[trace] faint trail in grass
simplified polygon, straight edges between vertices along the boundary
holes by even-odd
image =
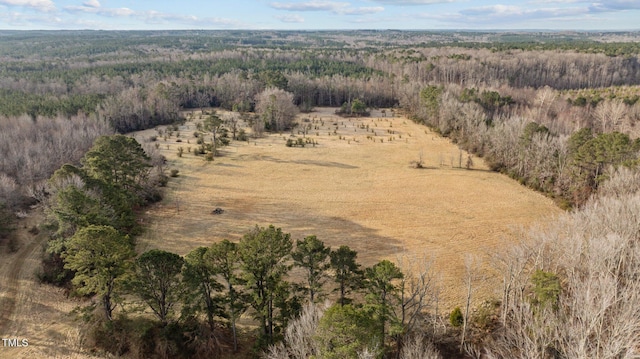
[[[28,242],[22,246],[17,252],[8,258],[9,262],[5,267],[9,269],[7,273],[0,274],[0,288],[4,288],[4,296],[0,298],[0,335],[5,336],[15,323],[13,315],[19,305],[17,302],[20,292],[20,280],[33,275],[33,272],[26,273],[24,266],[26,261],[35,256],[39,256],[41,243],[44,239],[44,236],[27,237],[26,233],[22,233],[22,243]]]

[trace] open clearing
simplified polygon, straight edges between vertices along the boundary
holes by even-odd
[[[193,121],[181,127],[181,143],[177,143],[175,135],[165,141],[158,137],[159,149],[168,159],[169,169],[179,169],[179,177],[170,180],[164,200],[147,209],[143,221],[148,229],[139,240],[138,251],[160,248],[184,254],[196,247],[207,245],[225,238],[237,240],[255,225],[265,226],[273,224],[292,234],[294,240],[313,234],[334,248],[345,244],[358,251],[359,261],[367,267],[384,258],[395,260],[400,256],[433,258],[441,283],[441,302],[448,308],[463,303],[464,258],[467,253],[481,257],[497,250],[505,241],[513,241],[513,229],[550,219],[561,211],[548,199],[499,174],[487,171],[481,159],[473,158],[474,170],[458,169],[460,152],[453,144],[406,119],[386,117],[376,111],[370,118],[346,119],[333,116],[333,109],[321,109],[299,118],[308,118],[320,129],[311,131],[308,136],[320,144],[301,148],[286,147],[285,143],[290,134],[270,135],[247,142],[232,142],[212,163],[187,151],[187,147],[196,148]],[[63,290],[38,283],[34,273],[40,264],[41,247],[47,236],[29,234],[28,229],[43,219],[36,212],[22,222],[18,234],[19,249],[16,253],[4,254],[0,267],[0,335],[5,338],[25,338],[30,342],[27,348],[0,348],[0,358],[89,358],[80,327],[68,313],[84,302],[66,298]],[[499,288],[491,277],[475,283],[480,291],[475,301],[492,294],[488,288]],[[424,158],[425,169],[413,169],[409,162],[418,159],[421,150]],[[154,129],[134,134],[142,142],[157,133]],[[211,213],[217,206],[225,210],[220,216]],[[183,157],[177,157],[177,147],[184,147]],[[462,153],[463,167],[467,155]]]
[[[179,177],[170,180],[164,200],[148,209],[144,219],[148,229],[139,242],[139,251],[158,248],[185,254],[197,246],[206,246],[223,239],[237,240],[252,227],[274,225],[292,234],[294,241],[313,234],[334,248],[345,244],[358,251],[359,262],[369,267],[384,258],[394,260],[399,256],[433,258],[441,281],[441,300],[448,307],[463,304],[464,255],[469,254],[482,258],[513,238],[513,230],[547,220],[561,212],[551,200],[522,186],[503,175],[489,171],[481,159],[473,157],[473,169],[458,168],[460,162],[465,166],[467,155],[446,139],[403,117],[386,117],[376,110],[367,118],[342,118],[335,115],[334,109],[322,108],[314,112],[300,115],[299,122],[313,126],[306,136],[318,142],[317,146],[286,147],[285,142],[291,133],[273,134],[246,142],[235,141],[221,150],[221,156],[210,163],[190,152],[196,145],[193,133],[200,114],[180,128],[182,142],[177,143],[175,134],[166,140],[158,136],[159,150],[168,158],[168,168],[180,170]],[[499,288],[492,279],[477,282],[482,297],[493,294],[482,288]],[[154,129],[134,134],[141,143],[157,133]],[[425,168],[414,169],[409,163],[417,159],[422,150]],[[217,206],[225,210],[220,216],[211,213]],[[184,153],[180,159],[177,155],[178,147],[183,147]],[[303,136],[294,131],[295,138]]]

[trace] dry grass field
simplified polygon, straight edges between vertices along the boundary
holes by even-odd
[[[312,127],[319,126],[306,135],[318,143],[301,148],[286,147],[285,143],[290,134],[274,134],[246,142],[234,142],[221,150],[221,156],[210,162],[188,151],[196,146],[193,134],[198,117],[180,128],[182,142],[178,143],[175,134],[166,140],[158,136],[158,150],[168,158],[168,169],[179,169],[179,176],[170,180],[163,201],[147,209],[142,220],[148,229],[139,240],[138,251],[160,248],[184,254],[196,247],[224,239],[237,240],[255,225],[266,226],[273,223],[297,239],[313,234],[334,248],[345,244],[358,251],[360,263],[369,266],[384,258],[395,260],[400,257],[433,259],[441,287],[441,302],[447,308],[463,304],[464,257],[468,254],[483,258],[514,238],[513,231],[551,218],[561,212],[550,200],[521,186],[503,175],[487,171],[481,159],[473,158],[473,169],[458,168],[461,152],[448,141],[402,117],[385,117],[378,111],[368,118],[343,119],[333,115],[333,109],[320,109],[313,113],[300,116],[300,122],[309,117]],[[0,265],[0,334],[4,338],[26,338],[30,342],[27,348],[0,348],[0,358],[89,358],[79,323],[69,313],[82,301],[66,298],[62,290],[38,283],[35,273],[40,263],[41,247],[47,236],[29,234],[28,229],[42,219],[34,213],[20,223],[18,252],[10,254],[4,253]],[[497,288],[498,280],[488,277],[473,284],[480,288],[475,302],[492,294],[489,288]],[[133,134],[142,142],[157,134],[154,129]],[[422,150],[425,168],[414,169],[410,163],[418,158]],[[217,206],[225,210],[220,216],[211,214]],[[184,147],[183,157],[177,157],[177,147]],[[462,161],[463,168],[468,154],[463,153]]]
[[[168,169],[179,169],[179,177],[170,180],[164,201],[148,209],[144,218],[148,230],[139,241],[139,251],[160,248],[184,254],[198,246],[204,246],[223,239],[237,240],[252,227],[274,225],[292,234],[294,240],[313,234],[332,247],[347,245],[356,250],[362,264],[369,266],[382,259],[396,260],[400,256],[416,258],[432,258],[441,281],[441,299],[447,308],[463,304],[464,257],[468,254],[482,258],[495,251],[505,242],[512,241],[514,230],[547,220],[560,212],[551,200],[522,186],[503,175],[488,171],[482,160],[474,157],[472,170],[466,170],[467,153],[461,153],[454,144],[405,118],[375,111],[367,118],[342,118],[335,115],[334,109],[322,108],[310,114],[300,114],[299,123],[312,125],[307,137],[318,143],[301,148],[284,146],[291,133],[273,134],[246,142],[235,142],[221,149],[221,156],[210,162],[190,152],[196,145],[193,133],[200,116],[199,112],[179,130],[182,142],[177,143],[175,134],[166,140],[158,136],[159,150],[168,158]],[[480,294],[476,300],[492,294],[489,289],[498,283],[490,278],[476,282]],[[156,130],[148,130],[134,134],[139,141],[146,141]],[[416,169],[409,163],[418,159],[422,151],[425,169]],[[225,210],[220,216],[211,213],[218,207]],[[177,155],[178,147],[184,147],[182,158]],[[303,136],[294,130],[295,139]]]

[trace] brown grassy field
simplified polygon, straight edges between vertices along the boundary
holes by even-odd
[[[384,258],[394,260],[399,256],[432,258],[441,281],[442,301],[448,307],[463,304],[464,257],[469,254],[482,258],[513,238],[513,230],[549,219],[560,211],[549,199],[522,186],[503,175],[489,171],[481,159],[474,157],[472,170],[465,169],[467,154],[445,139],[403,117],[385,117],[377,110],[368,118],[340,118],[333,113],[334,109],[322,108],[313,113],[299,115],[299,123],[311,123],[312,129],[307,136],[317,142],[316,146],[286,147],[285,143],[292,133],[274,134],[246,142],[234,142],[221,150],[221,156],[210,163],[188,151],[196,147],[193,131],[200,117],[198,113],[180,129],[182,142],[177,144],[175,135],[165,141],[159,136],[159,150],[168,158],[169,168],[179,170],[179,177],[170,180],[164,201],[147,210],[144,220],[149,229],[139,241],[139,251],[160,248],[184,254],[198,246],[204,246],[223,239],[237,240],[255,225],[264,226],[272,224],[292,234],[294,240],[313,234],[332,247],[347,245],[356,250],[362,265],[369,266]],[[476,282],[480,290],[475,301],[492,294],[490,287],[500,288],[490,279]],[[421,151],[423,155],[425,169],[414,169],[410,162],[417,159]],[[135,134],[139,141],[146,141],[156,131],[148,130]],[[217,206],[225,210],[224,214],[215,216],[211,213]],[[183,147],[184,153],[180,159],[177,155],[177,147]],[[303,136],[294,131],[295,138]]]
[[[184,254],[196,247],[226,238],[237,240],[255,225],[266,226],[273,223],[297,239],[313,234],[333,247],[345,244],[358,251],[362,265],[371,265],[384,258],[395,260],[400,256],[415,258],[433,258],[440,281],[442,303],[448,308],[463,304],[464,257],[469,254],[482,258],[495,251],[504,243],[513,240],[513,230],[547,220],[560,212],[550,200],[521,186],[503,175],[487,171],[481,159],[473,158],[473,170],[458,168],[460,152],[452,143],[402,117],[384,117],[377,111],[369,118],[342,119],[335,116],[332,109],[321,109],[313,113],[301,116],[320,128],[307,135],[319,144],[302,148],[285,147],[285,141],[291,134],[274,134],[246,142],[231,142],[212,163],[187,151],[196,147],[193,133],[198,116],[180,129],[182,142],[177,144],[175,135],[165,141],[158,137],[159,149],[168,159],[169,169],[179,169],[179,177],[170,181],[163,201],[147,209],[142,219],[148,230],[139,240],[138,251],[160,248]],[[42,219],[37,213],[19,223],[18,252],[9,254],[6,248],[1,248],[0,277],[0,334],[4,338],[26,338],[30,342],[27,348],[0,348],[0,358],[90,358],[80,326],[69,313],[83,302],[67,298],[62,290],[38,283],[35,274],[40,262],[41,247],[47,236],[29,234],[28,229]],[[489,278],[475,283],[479,290],[475,302],[492,295],[491,288],[498,288],[498,280]],[[422,151],[426,169],[415,169],[410,164]],[[133,134],[142,142],[157,133],[154,129]],[[210,214],[217,207],[225,209],[222,215]],[[184,148],[183,158],[176,155],[179,146]],[[462,153],[463,168],[468,154]]]

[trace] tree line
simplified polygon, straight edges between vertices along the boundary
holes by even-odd
[[[357,253],[344,245],[334,251],[313,235],[295,242],[279,228],[257,226],[236,243],[224,240],[207,247],[196,248],[183,257],[177,254],[157,249],[150,250],[136,257],[131,239],[109,226],[90,225],[79,230],[70,238],[62,255],[65,269],[74,271],[72,282],[80,294],[99,296],[100,318],[92,340],[110,344],[101,348],[116,354],[133,353],[136,339],[122,340],[120,335],[143,336],[142,332],[118,333],[114,325],[130,319],[124,312],[115,317],[113,312],[116,304],[128,306],[140,302],[142,311],[150,313],[156,318],[156,329],[169,328],[171,332],[152,338],[160,342],[172,342],[165,353],[147,352],[141,355],[168,355],[172,357],[191,357],[203,348],[216,348],[229,332],[233,352],[238,351],[239,336],[246,335],[255,338],[254,349],[258,353],[283,339],[288,323],[300,315],[304,303],[319,304],[334,291],[337,303],[330,310],[335,316],[324,323],[326,331],[319,340],[325,341],[322,351],[326,357],[354,357],[363,350],[376,350],[379,355],[390,350],[389,344],[394,343],[399,347],[406,334],[415,331],[425,309],[433,302],[433,285],[427,277],[432,274],[425,271],[422,278],[404,274],[396,264],[385,259],[364,270],[357,262]],[[253,318],[258,327],[256,335],[237,328],[237,322],[245,313]],[[293,268],[299,272],[297,282],[291,281]],[[188,342],[187,338],[196,335],[199,339],[195,342]],[[120,340],[115,346],[111,340]]]
[[[632,168],[638,165],[640,145],[636,132],[632,130],[637,119],[637,104],[629,105],[616,98],[605,100],[594,108],[577,106],[563,100],[557,91],[547,88],[527,93],[533,101],[522,98],[523,94],[504,95],[499,92],[454,86],[440,86],[432,85],[422,89],[416,106],[415,119],[434,128],[443,135],[450,138],[460,146],[483,157],[493,170],[505,173],[526,185],[549,195],[565,208],[583,205],[617,167],[624,166]]]

